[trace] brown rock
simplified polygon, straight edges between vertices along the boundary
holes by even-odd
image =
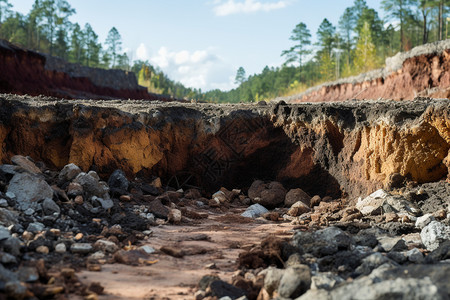
[[[157,218],[161,218],[167,220],[169,213],[170,212],[168,208],[162,204],[161,200],[158,198],[155,199],[148,204],[148,208],[150,212],[154,214]]]
[[[120,250],[115,253],[113,257],[116,262],[128,265],[137,265],[151,258],[150,257],[150,256],[143,251],[137,250],[129,250],[131,251]]]
[[[79,205],[82,205],[84,203],[83,196],[79,195],[75,197],[74,202]]]
[[[129,202],[130,202],[132,198],[131,197],[130,195],[121,195],[119,198],[120,201]]]
[[[40,169],[28,158],[20,155],[16,155],[11,158],[12,163],[21,167],[27,171],[27,172],[35,174],[40,174],[42,173]]]
[[[267,208],[273,208],[278,206],[283,203],[286,195],[286,191],[280,182],[275,182],[265,183],[262,181],[258,180],[253,182],[253,183],[249,189],[248,194],[251,200],[255,203],[260,204]]]
[[[313,196],[310,200],[310,206],[311,208],[315,206],[318,206],[319,205],[321,201],[321,197],[317,195]]]
[[[393,213],[386,213],[385,216],[385,221],[388,222],[396,222],[398,219],[399,218],[397,214],[392,212]]]
[[[178,247],[168,246],[164,246],[160,248],[160,251],[168,255],[178,258],[183,258],[185,254],[183,250]]]
[[[292,205],[288,212],[288,215],[295,217],[299,216],[310,211],[310,209],[308,205],[301,201],[298,201]]]
[[[180,210],[176,209],[171,209],[168,215],[168,221],[171,223],[176,224],[180,224],[182,219],[182,214]]]
[[[310,206],[310,203],[311,197],[301,189],[297,188],[298,189],[292,189],[286,194],[284,202],[285,206],[290,207],[295,203],[299,201],[300,201],[307,205],[308,206]]]

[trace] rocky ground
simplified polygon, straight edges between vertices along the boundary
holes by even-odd
[[[11,158],[11,163],[0,165],[0,289],[0,299],[288,299],[449,299],[450,283],[447,278],[450,271],[450,225],[449,217],[450,185],[444,181],[420,185],[397,174],[391,176],[384,189],[358,198],[335,198],[309,195],[299,188],[287,190],[281,183],[256,180],[251,186],[233,190],[221,189],[212,194],[180,183],[177,191],[157,178],[139,178],[129,181],[121,170],[114,171],[107,181],[102,181],[94,170],[86,173],[74,164],[68,164],[61,170],[50,170],[42,163],[18,155]]]

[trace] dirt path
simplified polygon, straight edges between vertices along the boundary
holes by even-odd
[[[239,216],[243,209],[235,209],[221,214],[210,212],[208,218],[195,225],[163,225],[152,228],[153,234],[143,244],[148,245],[157,250],[164,246],[172,247],[192,253],[204,253],[187,255],[182,258],[176,258],[165,254],[159,251],[152,255],[152,260],[158,260],[156,264],[145,266],[131,266],[120,264],[103,264],[101,272],[94,272],[84,271],[79,274],[80,279],[85,283],[98,282],[105,288],[105,294],[98,299],[192,299],[195,292],[195,288],[202,276],[210,274],[218,275],[222,279],[229,282],[233,274],[237,269],[236,261],[240,252],[259,244],[263,238],[269,235],[284,237],[291,237],[293,226],[288,223],[278,223],[247,219]]]

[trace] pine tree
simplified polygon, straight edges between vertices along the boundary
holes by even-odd
[[[235,83],[240,85],[244,82],[246,81],[246,74],[245,70],[241,65],[237,71],[235,79]]]
[[[388,19],[393,20],[398,20],[400,23],[400,51],[404,51],[405,49],[404,25],[407,15],[411,13],[410,4],[411,6],[413,0],[382,0],[381,7],[386,11]]]
[[[355,58],[354,62],[356,69],[360,72],[366,72],[376,67],[376,51],[375,46],[372,41],[372,35],[370,27],[368,23],[366,22],[363,27],[355,50]]]
[[[298,62],[301,70],[303,63],[303,57],[311,53],[311,51],[307,48],[311,43],[311,36],[310,32],[305,23],[301,23],[297,24],[295,28],[294,28],[290,37],[290,41],[291,40],[297,43],[288,50],[284,50],[281,55],[287,57],[285,65],[289,64],[293,62]]]
[[[8,17],[11,12],[12,5],[7,1],[9,0],[0,0],[0,24],[4,22],[4,20]]]
[[[109,32],[105,43],[108,47],[107,50],[109,53],[112,60],[112,67],[114,68],[119,57],[119,53],[121,52],[121,46],[122,44],[121,37],[118,31],[114,26]]]

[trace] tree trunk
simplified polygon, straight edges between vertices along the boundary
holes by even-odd
[[[427,16],[424,10],[422,10],[423,18],[423,36],[422,43],[425,44],[428,42],[428,38],[427,21]]]
[[[439,3],[439,7],[438,24],[438,39],[441,40],[442,40],[443,34],[443,0],[441,0]]]

